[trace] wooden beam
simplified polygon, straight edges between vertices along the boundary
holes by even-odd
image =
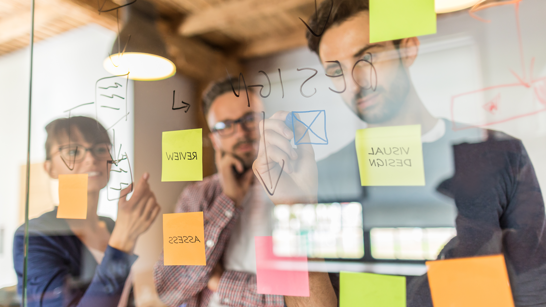
[[[288,34],[284,35],[267,36],[262,39],[254,40],[240,47],[236,53],[237,56],[244,59],[264,56],[300,47],[307,46],[307,41],[305,35],[307,29],[302,26]]]
[[[251,19],[255,19],[261,16],[267,16],[274,15],[279,12],[290,10],[306,4],[313,3],[314,0],[242,0],[240,1],[227,1],[213,7],[189,15],[179,28],[179,34],[186,36],[190,36],[197,35],[231,26],[231,25],[240,23],[242,20]]]
[[[228,57],[221,53],[202,43],[197,40],[172,34],[168,34],[163,37],[166,43],[168,54],[175,64],[179,72],[197,81],[206,83],[219,78],[223,77],[227,75],[226,68],[231,75],[237,75],[242,71],[242,67],[236,59]]]

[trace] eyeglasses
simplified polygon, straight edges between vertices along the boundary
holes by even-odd
[[[232,136],[235,133],[237,124],[240,123],[243,130],[250,131],[256,129],[257,124],[259,117],[257,113],[248,113],[236,120],[228,120],[221,122],[217,122],[211,130],[214,133],[216,133],[222,137]]]
[[[88,151],[98,160],[107,160],[111,159],[110,150],[110,145],[105,143],[97,144],[93,146],[88,148],[78,144],[71,144],[58,147],[61,158],[66,165],[70,168],[69,165],[73,165],[73,163],[82,161]]]

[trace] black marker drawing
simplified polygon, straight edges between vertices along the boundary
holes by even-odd
[[[175,103],[175,90],[173,90],[173,99],[172,110],[178,110],[186,108],[185,113],[187,113],[188,112],[190,108],[190,104],[187,103],[183,101],[181,101],[184,105],[180,107],[174,107]]]
[[[108,12],[112,11],[117,10],[123,7],[128,6],[135,3],[138,0],[132,0],[134,1],[121,5],[120,5],[116,7],[105,10],[103,10],[105,3],[106,5],[106,0],[103,0],[102,6],[100,3],[100,0],[97,0],[98,10],[99,14],[103,12]]]
[[[326,61],[326,63],[337,63],[340,68],[341,72],[341,74],[339,75],[330,75],[326,73],[326,76],[332,78],[343,77],[344,87],[342,91],[337,91],[329,87],[330,90],[334,92],[339,94],[345,92],[346,88],[346,81],[344,77],[344,75],[340,62],[336,60],[337,61]]]
[[[127,153],[124,153],[121,159],[115,159],[106,161],[106,171],[108,175],[107,197],[109,201],[117,200],[126,196],[134,190],[133,182],[133,178],[132,171],[129,159]],[[129,177],[125,179],[131,183],[121,182],[121,178],[117,184],[110,184],[110,174],[111,172],[115,173],[119,175],[129,175]],[[130,186],[131,188],[129,192],[123,195],[119,195],[119,197],[115,197],[112,195],[110,195],[110,190],[117,191],[122,191],[125,187]],[[121,166],[121,162],[126,161],[128,167],[122,168]]]
[[[285,163],[284,159],[282,160],[282,164],[280,172],[278,177],[274,186],[272,181],[271,174],[268,161],[266,144],[265,135],[265,113],[266,112],[262,111],[263,115],[263,122],[262,120],[263,125],[262,129],[263,129],[262,135],[264,140],[264,151],[266,160],[268,167],[267,173],[268,173],[271,186],[272,190],[269,189],[258,171],[256,172],[264,187],[268,193],[272,196],[275,192],[283,172],[284,167]]]
[[[331,5],[329,13],[327,19],[325,20],[323,28],[320,34],[315,33],[309,26],[302,18],[299,18],[304,24],[313,36],[320,37],[324,32],[328,23],[333,7],[334,3],[333,0],[331,0]],[[316,0],[315,1],[315,16],[317,13],[317,5]]]
[[[284,98],[284,88],[282,80],[281,71],[279,67],[278,70],[281,86],[282,92],[282,98]]]
[[[260,70],[259,73],[263,73],[266,77],[268,81],[269,87],[269,91],[267,95],[262,95],[262,91],[264,87],[263,85],[250,85],[247,87],[261,87],[260,92],[260,96],[263,98],[267,98],[271,93],[271,84],[270,80],[268,76],[265,72]]]
[[[371,53],[367,52],[364,56],[369,55],[370,59],[368,61],[365,56],[364,58],[357,61],[354,65],[352,71],[352,75],[351,73],[354,83],[365,89],[372,89],[374,92],[377,88],[377,81],[378,83],[377,76],[377,72],[373,64],[373,56]],[[354,77],[354,71],[356,67],[360,62],[365,62],[369,64],[370,66],[370,76],[369,74],[370,81],[370,85],[365,87],[359,84]],[[374,83],[374,78],[375,80],[375,86]]]
[[[244,84],[246,95],[247,97],[248,107],[250,107],[250,102],[248,92],[248,86],[247,88],[246,82],[242,73],[239,74],[238,83],[238,92],[236,92],[234,87],[230,80],[230,84],[233,92],[236,97],[240,97],[241,88],[240,83],[241,83],[241,79],[243,80],[243,84]],[[226,68],[227,75],[228,73],[228,78],[230,78],[229,72],[228,72]]]
[[[105,126],[109,126],[108,130],[118,123],[117,116],[117,111],[121,111],[124,103],[125,111],[122,111],[127,122],[128,108],[128,104],[127,93],[128,89],[129,73],[123,75],[109,76],[98,79],[95,84],[95,119],[102,122]]]
[[[315,73],[310,77],[305,80],[300,87],[300,92],[304,97],[309,98],[313,96],[317,91],[315,87],[314,89],[314,93],[310,95],[305,95],[303,92],[303,88],[304,84],[312,78],[316,76],[318,72],[316,69],[310,68],[297,68],[297,71],[308,70],[313,70]]]

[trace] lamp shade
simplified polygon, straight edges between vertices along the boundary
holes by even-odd
[[[134,80],[143,81],[151,81],[162,80],[173,76],[176,72],[176,67],[173,62],[168,59],[165,44],[155,24],[157,13],[154,6],[150,3],[143,0],[139,0],[132,4],[123,8],[126,12],[123,16],[123,27],[116,39],[112,48],[112,54],[104,60],[103,64],[105,69],[113,75],[121,75],[129,73],[129,78]]]
[[[471,7],[477,3],[484,1],[485,0],[435,0],[435,11],[439,14],[452,12],[465,9]]]

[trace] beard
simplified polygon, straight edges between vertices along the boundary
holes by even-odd
[[[242,162],[245,168],[245,169],[250,168],[251,168],[254,161],[256,159],[257,153],[255,150],[239,154],[238,155],[236,150],[237,150],[239,146],[249,144],[253,146],[254,147],[256,142],[257,141],[250,138],[244,138],[246,139],[239,140],[232,148],[232,155]]]
[[[370,124],[379,124],[389,121],[397,115],[405,101],[410,89],[410,82],[409,77],[402,65],[401,60],[394,79],[390,84],[387,91],[383,86],[377,87],[375,91],[369,88],[361,88],[360,92],[355,95],[351,100],[351,105],[353,108],[353,112],[362,120]],[[384,98],[382,102],[371,110],[370,111],[362,112],[358,109],[357,104],[359,100],[375,93],[379,94],[379,97]]]

